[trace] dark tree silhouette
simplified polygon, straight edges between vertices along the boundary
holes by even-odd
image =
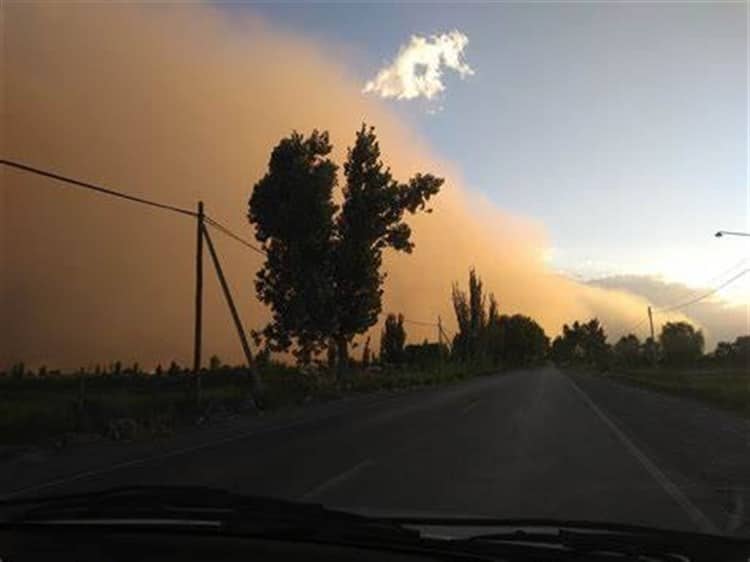
[[[216,355],[215,354],[210,357],[209,362],[209,370],[212,371],[217,371],[222,368],[222,363],[220,358]]]
[[[348,364],[348,346],[354,337],[365,332],[376,323],[382,308],[382,252],[388,248],[408,253],[412,251],[411,231],[403,216],[425,210],[427,201],[438,192],[444,180],[428,174],[418,174],[406,183],[398,183],[380,159],[380,148],[373,128],[362,125],[350,150],[344,168],[346,180],[340,214],[332,201],[337,166],[327,157],[331,151],[328,134],[314,131],[308,139],[295,132],[273,150],[267,174],[256,185],[249,204],[249,218],[256,228],[256,237],[269,255],[255,282],[260,299],[272,308],[273,318],[261,333],[274,351],[288,350],[292,345],[299,360],[305,363],[326,346],[336,346],[336,361],[341,372]]]
[[[702,332],[694,328],[691,324],[684,322],[668,322],[663,326],[659,337],[659,341],[662,351],[662,356],[664,363],[671,365],[676,365],[685,366],[695,362],[702,356],[704,347],[704,338]]]
[[[332,332],[335,324],[331,311],[334,289],[331,264],[333,236],[333,217],[336,210],[333,199],[337,167],[328,157],[332,149],[327,132],[314,131],[307,138],[296,132],[281,141],[272,151],[267,173],[255,186],[249,202],[249,219],[255,226],[257,240],[262,243],[268,258],[257,275],[255,285],[259,299],[271,307],[272,319],[262,332],[269,347],[275,351],[286,351],[294,344],[298,359],[306,363]]]
[[[647,337],[641,346],[641,355],[645,363],[655,365],[661,353],[659,342],[650,337]]]
[[[517,366],[528,365],[540,361],[546,356],[549,345],[549,339],[540,325],[530,317],[518,314],[510,316],[502,315],[499,320],[499,332],[502,337],[502,359],[507,366]]]
[[[383,331],[381,335],[380,350],[380,358],[383,363],[390,364],[399,364],[403,362],[404,358],[404,349],[406,338],[406,333],[403,325],[404,321],[403,315],[399,315],[389,314],[386,318]]]
[[[456,282],[452,287],[452,300],[459,330],[453,340],[453,352],[458,359],[477,361],[494,365],[504,364],[510,366],[517,366],[531,363],[545,357],[549,344],[549,340],[541,327],[531,318],[521,315],[500,315],[497,301],[492,293],[485,295],[482,281],[473,268],[469,272],[469,289],[468,294],[460,289]],[[489,299],[489,306],[485,305]]]
[[[602,368],[607,366],[610,350],[606,340],[606,335],[598,319],[594,318],[583,324],[576,321],[571,325],[563,325],[562,334],[553,341],[551,352],[551,356],[554,361],[560,363],[581,363],[593,365]]]
[[[381,153],[374,129],[363,124],[356,136],[354,146],[349,149],[344,169],[346,184],[343,191],[344,200],[341,212],[336,218],[336,242],[334,246],[334,280],[336,288],[336,325],[334,336],[337,345],[339,366],[345,366],[348,359],[348,344],[355,335],[363,333],[376,323],[382,308],[382,289],[385,273],[381,272],[382,252],[387,248],[410,253],[414,246],[409,225],[403,220],[405,213],[413,214],[426,208],[427,201],[438,192],[444,180],[428,174],[417,174],[407,183],[398,183],[380,158]]]
[[[486,352],[486,335],[487,321],[486,300],[481,279],[473,267],[469,272],[469,289],[468,296],[459,286],[457,282],[452,285],[452,299],[458,327],[458,332],[454,338],[453,348],[458,358],[463,360],[478,359]],[[497,315],[497,308],[495,300],[491,296],[491,304],[494,303],[495,309],[492,314]]]
[[[493,294],[489,294],[489,306],[487,314],[487,319],[485,331],[485,341],[484,345],[486,352],[493,364],[499,364],[503,359],[505,344],[505,338],[504,327],[501,322],[501,317],[499,313],[499,306]]]
[[[614,346],[613,351],[615,360],[618,364],[629,367],[635,367],[643,361],[643,357],[641,353],[641,345],[639,340],[635,334],[629,334],[626,336],[622,336]]]
[[[362,359],[361,363],[363,368],[367,368],[370,366],[371,362],[370,339],[369,335],[365,342],[362,354]]]
[[[712,355],[712,359],[719,364],[726,366],[730,366],[745,367],[750,373],[750,336],[739,336],[732,342],[719,342],[715,350]]]

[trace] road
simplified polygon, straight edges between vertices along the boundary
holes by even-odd
[[[134,448],[125,453],[105,453],[41,461],[0,468],[0,492],[58,493],[126,484],[198,484],[222,487],[242,492],[304,500],[373,513],[446,514],[601,520],[750,535],[750,425],[744,420],[688,400],[660,395],[595,377],[563,373],[552,366],[471,380],[451,387],[364,398],[308,408],[291,419],[280,417],[255,420],[249,430],[226,429],[146,450]]]

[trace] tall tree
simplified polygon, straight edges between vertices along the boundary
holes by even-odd
[[[606,366],[610,348],[606,341],[607,337],[603,327],[597,318],[593,318],[581,326],[581,339],[586,360],[590,363],[600,367]]]
[[[625,336],[622,336],[614,346],[613,350],[615,359],[619,364],[630,367],[636,366],[642,361],[641,350],[641,344],[637,336],[631,333]]]
[[[336,219],[336,238],[334,246],[334,281],[336,290],[334,338],[337,346],[340,366],[345,366],[348,359],[348,344],[354,336],[364,332],[374,325],[382,309],[383,282],[386,276],[382,269],[382,252],[388,249],[410,253],[414,246],[409,225],[404,221],[405,213],[413,214],[426,209],[427,201],[438,192],[444,180],[429,174],[417,174],[406,183],[397,182],[381,159],[381,152],[374,128],[363,125],[357,133],[354,145],[349,149],[344,171],[346,182],[343,192],[344,200],[341,212]]]
[[[262,332],[270,348],[275,351],[288,350],[294,343],[299,360],[308,361],[312,353],[318,351],[334,326],[331,310],[334,287],[331,264],[335,206],[332,199],[337,167],[328,157],[332,149],[327,132],[314,131],[307,138],[296,132],[281,141],[272,151],[267,174],[255,185],[249,204],[248,218],[255,226],[257,240],[263,244],[267,259],[257,275],[255,285],[260,300],[271,307],[272,319]]]
[[[458,356],[462,359],[478,359],[485,351],[485,338],[487,323],[486,297],[483,291],[483,284],[475,269],[471,268],[469,272],[469,289],[468,294],[461,290],[458,284],[454,283],[452,287],[452,300],[459,330],[454,339],[454,348]]]
[[[348,346],[352,339],[374,325],[381,311],[383,290],[382,253],[388,248],[409,253],[414,246],[404,215],[424,210],[429,199],[438,192],[444,180],[428,174],[417,174],[406,183],[398,183],[380,159],[380,148],[373,128],[363,125],[349,151],[344,170],[343,206],[338,214],[332,198],[337,167],[328,157],[332,149],[327,133],[315,131],[307,138],[295,132],[273,150],[267,174],[256,185],[250,199],[249,218],[256,226],[256,237],[263,245],[268,257],[256,280],[256,289],[260,299],[272,308],[273,317],[262,333],[273,350],[286,350],[293,346],[299,360],[306,361],[325,347],[336,347],[339,370],[348,365]]]
[[[400,314],[397,316],[393,314],[389,314],[386,318],[383,331],[381,335],[380,350],[380,357],[382,362],[390,364],[399,364],[403,362],[404,358],[404,349],[406,338],[406,333],[404,327],[404,317]]]
[[[502,322],[497,301],[492,293],[489,294],[489,306],[487,314],[487,319],[485,340],[486,340],[485,346],[488,354],[491,360],[494,364],[499,364],[502,360],[505,349],[505,326]]]
[[[576,321],[571,325],[564,324],[561,335],[555,338],[552,345],[551,354],[553,360],[560,363],[577,362],[590,364],[606,368],[610,349],[606,341],[606,335],[602,326],[598,319],[594,318],[583,324]]]
[[[668,364],[685,366],[695,362],[702,356],[704,347],[704,338],[701,330],[696,330],[691,324],[684,322],[668,322],[663,326],[659,336],[664,362]]]
[[[546,356],[549,345],[549,339],[540,325],[530,317],[519,314],[510,316],[504,315],[499,318],[500,329],[503,339],[502,353],[501,357],[505,364],[512,366],[528,365],[540,361]]]

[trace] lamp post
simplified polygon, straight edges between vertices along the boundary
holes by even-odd
[[[724,236],[733,236],[750,237],[750,233],[746,232],[744,232],[730,231],[720,230],[715,233],[715,237],[720,238]]]

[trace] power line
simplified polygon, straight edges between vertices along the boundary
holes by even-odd
[[[433,323],[422,321],[412,320],[404,318],[404,322],[416,325],[424,326],[429,327],[438,327],[438,323]]]
[[[120,191],[78,180],[51,172],[9,160],[0,160],[0,164],[49,178],[108,195],[166,210],[194,217],[198,216],[194,211],[131,195]]]
[[[682,308],[694,304],[703,300],[716,293],[720,290],[737,280],[750,271],[750,268],[743,270],[726,281],[709,291],[697,297],[680,304],[665,308],[655,309],[656,312],[668,312]]]
[[[709,292],[700,296],[683,303],[678,301],[678,304],[668,305],[664,307],[651,309],[654,312],[666,312],[687,306],[704,299],[720,290],[749,271],[746,269]],[[710,284],[747,263],[748,258],[743,258],[730,267],[711,277],[706,284]],[[648,321],[644,318],[633,324],[621,332],[624,334],[632,333]],[[682,294],[680,298],[681,299],[696,291],[692,290]],[[618,332],[619,328],[622,324],[620,324],[613,332]]]
[[[700,285],[704,287],[709,286],[709,287],[722,278],[736,270],[740,267],[744,266],[750,258],[744,257],[730,267],[711,277]],[[697,290],[693,288],[686,287],[686,290],[681,292],[680,296],[672,301],[673,304],[668,304],[661,307],[662,308],[668,308],[675,303],[679,303],[686,298],[688,298],[695,294]]]
[[[257,253],[266,256],[266,252],[246,240],[228,228],[209,216],[205,216],[205,221],[211,226]]]

